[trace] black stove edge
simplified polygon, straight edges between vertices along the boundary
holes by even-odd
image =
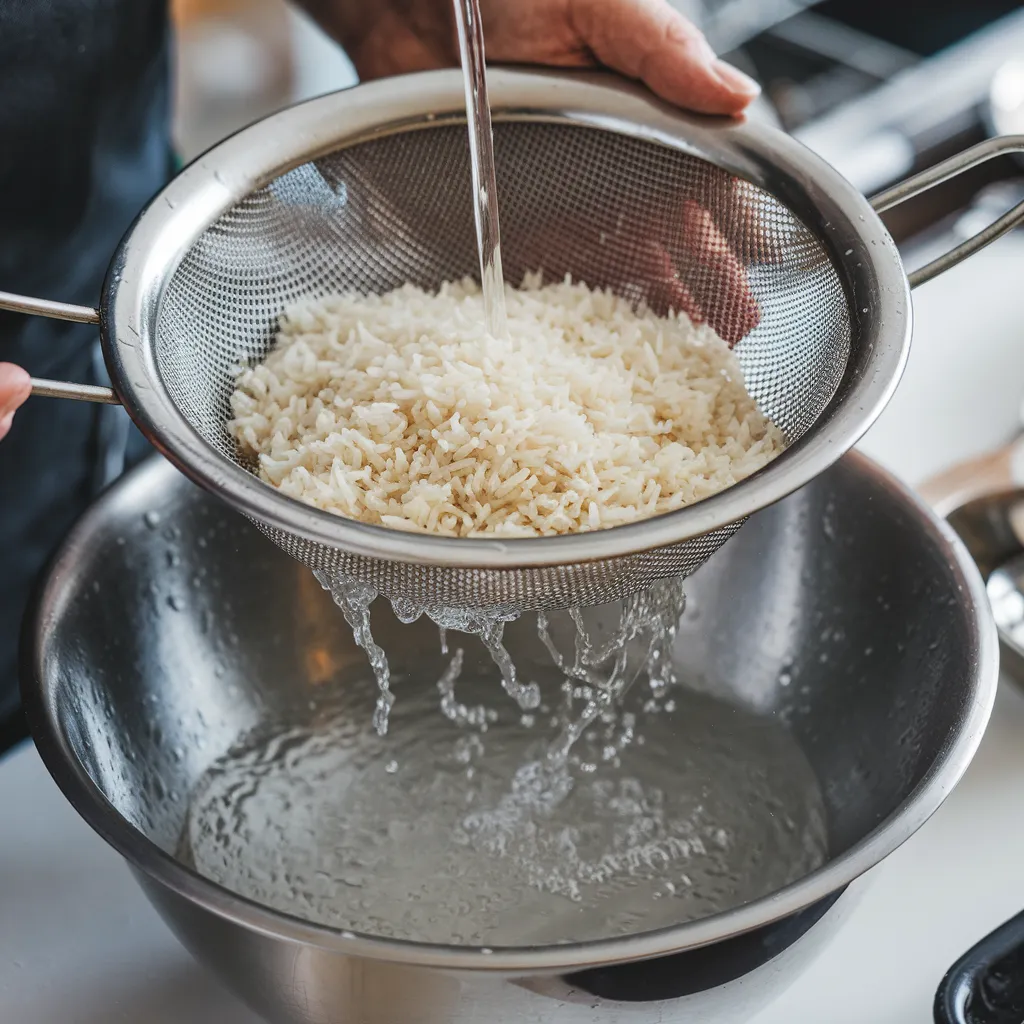
[[[670,1000],[704,991],[733,981],[773,959],[812,929],[848,888],[844,887],[797,913],[756,930],[696,949],[642,961],[586,970],[565,976],[563,980],[577,989],[599,998],[622,1002],[642,1002]]]
[[[0,715],[0,761],[4,758],[7,753],[12,752],[30,737],[30,732],[24,713],[20,707],[16,705],[11,710],[9,714]]]
[[[1024,911],[1007,921],[980,941],[949,969],[938,986],[934,1005],[934,1024],[1020,1024],[1024,1019]]]

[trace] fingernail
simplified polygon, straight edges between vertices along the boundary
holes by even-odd
[[[718,78],[731,89],[746,96],[754,97],[760,94],[762,87],[753,79],[735,67],[720,59],[716,59],[712,64],[712,69]]]

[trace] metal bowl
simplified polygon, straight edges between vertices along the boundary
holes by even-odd
[[[787,724],[819,781],[828,819],[829,857],[825,865],[779,891],[680,926],[599,941],[489,950],[402,942],[315,925],[250,902],[198,876],[174,856],[190,790],[210,763],[248,729],[282,715],[301,715],[311,696],[339,686],[361,658],[333,603],[306,572],[227,507],[189,483],[162,460],[150,461],[106,493],[78,524],[53,563],[28,618],[24,634],[23,690],[35,740],[50,771],[76,809],[129,863],[147,895],[186,946],[256,1010],[275,1022],[387,1024],[542,1020],[555,1011],[564,1024],[597,1021],[605,999],[613,1020],[663,1020],[664,1003],[623,1009],[623,1001],[681,999],[672,1019],[741,1020],[794,978],[816,953],[846,904],[845,888],[908,838],[941,804],[971,761],[989,717],[997,685],[997,641],[980,575],[955,535],[902,486],[861,456],[850,456],[797,493],[762,513],[691,580],[675,656],[686,690]],[[441,666],[436,631],[381,618],[375,631],[398,663],[432,684]]]
[[[984,578],[1000,641],[1002,667],[1013,682],[1024,688],[1024,435],[1019,435],[1007,445],[954,466],[925,482],[919,489],[920,494],[938,514],[946,518],[966,547]]]

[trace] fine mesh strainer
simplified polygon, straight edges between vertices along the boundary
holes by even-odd
[[[891,238],[875,213],[1000,152],[1024,149],[1024,136],[987,142],[867,203],[844,179],[794,140],[769,127],[689,116],[610,76],[503,70],[490,75],[506,278],[514,282],[531,269],[574,277],[664,306],[666,283],[682,283],[723,335],[743,336],[735,348],[750,391],[791,442],[784,454],[756,475],[696,505],[643,522],[585,534],[533,539],[450,538],[406,533],[345,520],[286,497],[258,479],[227,434],[228,400],[238,367],[266,354],[281,308],[299,296],[351,289],[384,291],[407,281],[426,287],[478,271],[462,81],[457,71],[434,72],[365,85],[290,108],[229,138],[180,173],[139,217],[114,258],[99,311],[0,294],[0,308],[98,323],[115,391],[37,380],[34,393],[123,403],[146,436],[189,477],[239,508],[290,554],[317,570],[356,576],[386,595],[423,604],[536,609],[614,601],[658,578],[694,572],[753,513],[805,484],[846,452],[874,421],[895,388],[907,355],[911,324],[909,285],[929,279],[1024,219],[1024,204],[908,281]],[[652,244],[666,256],[678,279],[650,275]],[[746,269],[742,281],[722,269],[738,264]]]

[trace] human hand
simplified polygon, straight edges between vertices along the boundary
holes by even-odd
[[[702,113],[733,115],[741,113],[760,91],[756,83],[733,67],[717,59],[701,32],[665,0],[480,0],[488,61],[583,68],[603,65],[640,81],[671,103]],[[342,43],[362,79],[454,66],[459,62],[452,0],[382,0],[370,4],[347,0],[304,0],[304,6]]]
[[[708,323],[731,348],[758,325],[761,313],[744,265],[713,216],[693,199],[681,198],[673,202],[638,204],[624,216],[612,217],[598,202],[577,211],[569,220],[554,216],[536,233],[518,231],[513,223],[505,236],[511,256],[508,269],[519,271],[543,270],[546,280],[559,279],[567,274],[594,287],[606,288],[633,302],[643,301],[658,316],[673,311],[686,313],[694,323]],[[740,238],[739,247],[744,253],[751,248],[748,238]],[[599,194],[599,190],[582,186],[576,194]],[[737,234],[737,225],[730,222],[731,234]]]
[[[6,436],[12,424],[14,413],[29,396],[31,389],[31,380],[28,374],[21,368],[9,363],[0,363],[0,439]]]

